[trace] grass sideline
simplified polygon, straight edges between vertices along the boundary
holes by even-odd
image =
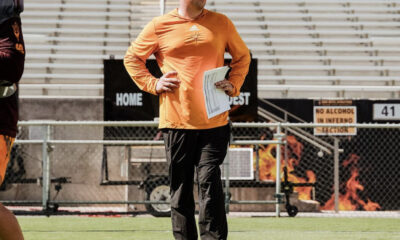
[[[256,218],[244,217],[229,217],[229,240],[331,240],[400,240],[400,219],[372,218],[305,218],[301,217],[291,218],[257,217]],[[45,217],[26,217],[22,216],[18,218],[26,240],[139,240],[173,240],[170,224],[170,218],[157,218],[144,216],[136,217],[82,217],[70,216],[62,217],[58,216],[49,218]]]

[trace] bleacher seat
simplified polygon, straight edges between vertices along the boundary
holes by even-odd
[[[255,58],[259,59],[259,76],[258,97],[399,97],[400,75],[400,4],[395,0],[260,0],[256,1],[242,0],[208,0],[206,8],[223,13],[231,18]],[[25,73],[21,82],[21,97],[88,97],[103,98],[103,60],[109,58],[122,58],[131,41],[136,37],[145,24],[160,13],[160,2],[156,0],[32,0],[26,3],[26,9],[22,16],[24,33],[26,38],[27,58]],[[177,7],[178,1],[166,1],[166,12]]]

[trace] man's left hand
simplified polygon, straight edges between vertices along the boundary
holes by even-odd
[[[231,95],[233,93],[234,89],[234,88],[231,82],[230,81],[225,79],[225,80],[220,81],[215,83],[216,88],[219,89],[224,90],[227,95]]]

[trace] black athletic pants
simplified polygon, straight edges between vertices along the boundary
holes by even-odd
[[[201,130],[169,129],[163,129],[163,136],[165,143],[167,160],[169,164],[169,171],[171,194],[171,216],[174,239],[181,240],[196,240],[198,237],[195,219],[195,204],[193,195],[194,175],[195,168],[197,170],[197,174],[199,201],[199,224],[200,236],[202,240],[221,239],[227,239],[228,230],[224,202],[224,197],[221,179],[221,172],[219,166],[222,164],[227,152],[228,143],[230,138],[230,129],[229,125],[211,129]]]

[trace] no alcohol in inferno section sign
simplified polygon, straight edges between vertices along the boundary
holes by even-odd
[[[314,123],[329,124],[352,124],[357,122],[357,108],[354,106],[314,106]],[[314,135],[334,135],[338,136],[343,135],[356,135],[356,128],[347,127],[320,127],[314,128]]]

